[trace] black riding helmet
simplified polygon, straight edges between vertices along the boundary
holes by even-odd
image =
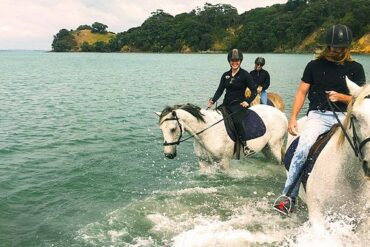
[[[260,64],[262,66],[266,65],[265,64],[265,59],[262,57],[257,57],[255,60],[255,64]]]
[[[242,61],[243,59],[243,55],[241,51],[237,49],[234,49],[229,52],[227,58],[229,63],[232,60],[238,60]]]
[[[352,39],[352,31],[345,25],[334,25],[326,31],[326,43],[328,46],[335,47],[348,47],[351,45]]]

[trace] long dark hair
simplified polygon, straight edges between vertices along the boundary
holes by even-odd
[[[319,59],[325,59],[332,62],[335,62],[342,65],[347,61],[353,61],[352,57],[350,53],[350,49],[348,48],[344,48],[343,54],[342,58],[341,58],[338,60],[330,55],[330,46],[326,46],[325,48],[320,50],[320,49],[316,51],[316,58]]]

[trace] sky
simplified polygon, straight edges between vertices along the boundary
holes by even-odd
[[[0,0],[0,50],[16,49],[39,50],[51,50],[51,44],[53,40],[53,36],[61,29],[75,29],[80,25],[86,24],[90,25],[95,22],[105,23],[108,27],[108,30],[116,33],[125,31],[133,27],[139,26],[154,12],[159,9],[174,16],[181,13],[187,13],[198,7],[203,7],[206,2],[213,4],[230,4],[238,9],[239,14],[254,8],[270,6],[277,3],[286,3],[288,0],[233,0],[229,1],[225,0],[177,0]]]

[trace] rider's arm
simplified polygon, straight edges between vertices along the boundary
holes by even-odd
[[[265,90],[269,88],[270,84],[270,76],[268,72],[266,70],[265,72],[265,79],[262,86],[263,90]]]
[[[246,76],[246,86],[250,89],[251,93],[251,95],[247,98],[245,98],[245,101],[249,104],[254,100],[257,95],[257,89],[258,85],[254,82],[252,77],[247,71]]]
[[[347,104],[352,100],[352,96],[350,95],[345,94],[336,92],[337,91],[326,91],[327,95],[328,95],[329,99],[331,102],[335,102],[339,101],[340,102],[347,103]]]
[[[288,126],[288,130],[290,134],[295,135],[297,134],[297,117],[304,103],[310,87],[310,84],[307,83],[303,81],[301,81],[296,92],[293,104],[290,118]]]
[[[354,70],[350,79],[354,82],[360,86],[361,86],[365,85],[366,79],[363,67],[361,64],[358,64]],[[348,103],[352,100],[352,96],[350,95],[345,94],[336,92],[337,91],[327,91],[328,96],[330,100],[330,101],[334,102],[338,101],[346,103]]]
[[[223,93],[225,89],[225,85],[224,80],[225,74],[221,77],[220,82],[218,88],[215,93],[211,100],[212,102],[212,104],[216,102],[221,96]]]

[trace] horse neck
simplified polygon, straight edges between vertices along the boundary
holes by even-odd
[[[193,115],[186,111],[182,110],[178,110],[177,113],[180,120],[183,123],[184,127],[184,131],[191,133],[189,134],[194,134],[205,129],[222,118],[218,113],[204,110],[201,110],[202,114],[204,114],[204,116],[205,122],[200,121],[193,116]]]
[[[345,178],[349,174],[355,175],[355,180],[362,178],[362,169],[359,160],[356,156],[354,151],[346,138],[343,143],[339,143],[339,137],[342,130],[339,129],[332,137],[328,144],[329,148],[331,146],[330,150],[333,150],[334,153],[329,154],[328,160],[332,160],[332,156],[336,158],[336,162],[331,162],[331,169],[338,169],[342,171]],[[352,134],[347,128],[347,132],[352,140]]]

